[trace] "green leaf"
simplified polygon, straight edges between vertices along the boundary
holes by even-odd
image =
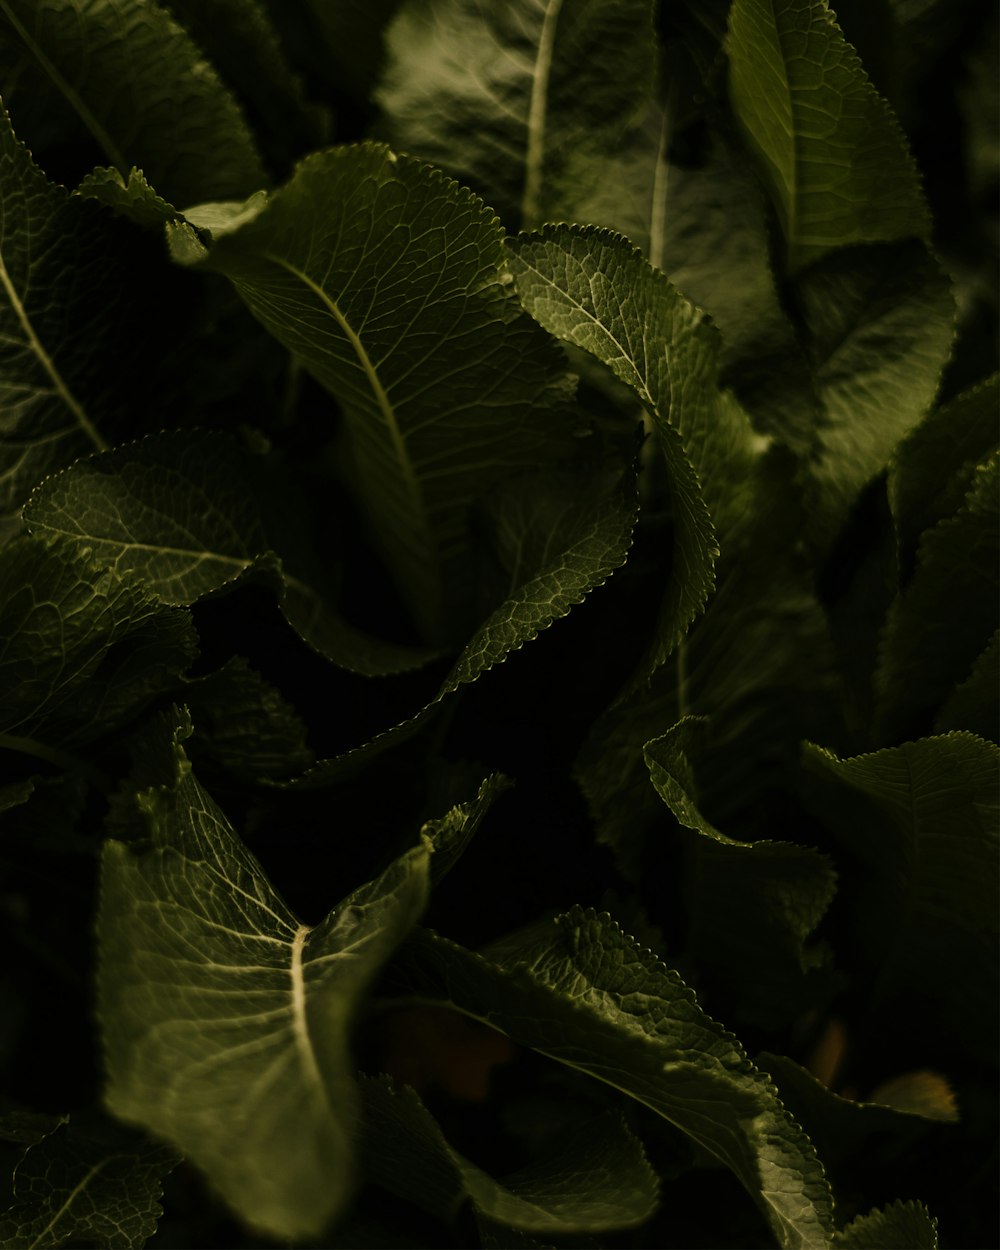
[[[704,749],[707,722],[688,717],[666,734],[645,744],[644,756],[653,785],[680,825],[698,836],[687,838],[690,853],[685,865],[690,902],[686,950],[697,963],[721,978],[740,1008],[741,1017],[769,1026],[802,1013],[809,978],[824,964],[824,952],[806,943],[830,905],[836,889],[836,875],[828,859],[811,847],[776,841],[740,842],[727,837],[707,822],[698,809],[692,760]]]
[[[574,181],[573,162],[581,150],[600,155],[612,149],[636,113],[646,106],[655,76],[655,43],[650,0],[500,0],[487,6],[476,0],[408,0],[388,31],[389,64],[376,98],[383,111],[383,129],[391,144],[443,167],[476,190],[507,221],[531,228],[557,214]]]
[[[509,245],[511,265],[524,306],[549,332],[594,356],[631,388],[651,418],[668,466],[675,530],[672,574],[649,667],[661,665],[704,607],[712,585],[717,533],[721,545],[737,528],[747,507],[747,495],[733,486],[751,479],[767,440],[756,438],[747,418],[730,393],[718,389],[718,335],[708,321],[621,236],[589,227],[553,226],[533,235],[523,235]]]
[[[821,544],[832,541],[864,486],[885,469],[896,446],[921,422],[933,403],[954,336],[955,307],[948,276],[923,244],[912,242],[841,252],[802,273],[796,285],[805,332],[805,348],[822,409],[811,461],[804,466],[804,488],[810,497],[811,537]]]
[[[118,169],[110,167],[95,169],[82,180],[76,191],[81,198],[94,199],[121,215],[146,228],[160,229],[167,222],[184,220],[183,215],[154,190],[141,170],[131,167],[126,180]]]
[[[621,1120],[611,1116],[590,1123],[550,1144],[546,1157],[498,1181],[450,1146],[437,1122],[411,1087],[395,1090],[388,1078],[363,1081],[365,1158],[368,1175],[386,1189],[451,1224],[467,1201],[478,1219],[525,1232],[555,1235],[598,1232],[640,1225],[656,1211],[659,1185],[641,1146]]]
[[[995,453],[986,463],[977,467],[963,508],[924,533],[918,551],[917,566],[911,581],[889,608],[875,678],[877,695],[875,732],[878,739],[891,741],[929,728],[934,715],[958,685],[966,680],[996,627],[1000,545],[1000,458]]]
[[[196,637],[188,613],[159,603],[133,578],[124,578],[88,553],[69,544],[24,535],[0,549],[0,711],[0,732],[6,745],[59,762],[50,749],[76,745],[114,734],[157,695],[173,687],[196,653]]]
[[[889,498],[896,526],[901,558],[907,569],[911,570],[921,534],[960,509],[975,475],[975,468],[995,447],[997,439],[998,378],[995,374],[929,414],[897,447],[890,466],[888,481]]]
[[[500,224],[476,198],[432,169],[373,144],[314,153],[301,164],[293,178],[253,220],[215,240],[207,253],[187,226],[169,227],[175,256],[226,274],[254,314],[341,403],[347,427],[352,481],[384,557],[424,634],[433,643],[452,633],[446,623],[467,612],[468,507],[504,479],[570,453],[565,370],[555,344],[519,309],[506,269]]]
[[[167,7],[200,48],[205,51],[224,82],[239,93],[257,137],[269,155],[284,164],[289,153],[317,146],[327,140],[331,121],[323,107],[306,102],[304,83],[285,58],[277,30],[263,0],[169,0]]]
[[[316,567],[300,568],[309,549],[303,517],[275,459],[254,453],[225,432],[185,431],[155,436],[82,461],[40,485],[23,511],[30,531],[57,536],[85,546],[103,563],[140,579],[151,592],[167,603],[189,605],[254,573],[275,584],[284,616],[310,646],[344,668],[368,674],[392,673],[427,662],[433,652],[377,639],[351,626],[333,605],[329,577]]]
[[[104,844],[98,924],[98,995],[107,1073],[106,1104],[115,1115],[167,1139],[199,1166],[230,1206],[251,1226],[279,1237],[316,1239],[349,1199],[353,1183],[352,1137],[357,1101],[349,1043],[351,1023],[369,983],[425,907],[431,849],[425,840],[393,862],[377,880],[359,887],[313,928],[298,922],[192,772],[182,747],[191,723],[183,717],[159,725],[159,741],[143,765],[160,780],[134,798],[147,835],[141,842]]]
[[[177,1165],[177,1157],[169,1148],[143,1139],[137,1134],[116,1124],[79,1122],[73,1116],[27,1149],[14,1171],[14,1203],[0,1215],[0,1246],[8,1250],[26,1250],[30,1247],[94,1246],[114,1250],[140,1250],[155,1231],[160,1214],[161,1179]]]
[[[663,809],[651,786],[643,752],[646,743],[668,732],[682,717],[692,714],[709,718],[711,729],[698,768],[700,798],[715,820],[747,841],[770,837],[766,814],[769,792],[796,784],[791,774],[801,738],[829,726],[837,690],[829,628],[814,588],[812,569],[804,567],[796,548],[803,525],[786,456],[770,454],[758,463],[759,472],[740,484],[748,501],[743,524],[735,526],[718,566],[718,589],[673,656],[654,674],[649,684],[626,692],[593,725],[573,771],[584,792],[601,841],[612,847],[621,870],[639,887],[648,877],[644,859],[663,837]]]
[[[496,493],[490,508],[496,533],[495,554],[507,586],[499,604],[468,640],[434,698],[411,718],[344,755],[319,762],[292,785],[305,789],[329,786],[352,776],[372,759],[415,734],[445,699],[501,662],[569,611],[626,561],[636,518],[636,501],[631,475],[617,476],[599,468],[584,476],[566,473],[532,474],[511,483]]]
[[[995,1046],[994,992],[997,974],[997,766],[1000,754],[995,746],[968,733],[957,732],[847,759],[812,745],[806,746],[805,763],[821,779],[831,777],[836,784],[817,793],[833,837],[864,865],[862,882],[850,906],[856,941],[876,975],[875,1002],[882,1020],[914,998],[922,1004],[921,1027],[927,1037],[961,1038],[963,1050],[992,1056]],[[856,790],[865,800],[845,808],[843,800]]]
[[[575,908],[517,946],[493,949],[491,957],[475,954],[431,933],[419,932],[404,949],[403,971],[415,992],[436,995],[510,1035],[515,1040],[610,1085],[646,1105],[688,1135],[735,1174],[767,1218],[781,1247],[829,1247],[833,1229],[832,1201],[823,1170],[807,1137],[786,1113],[769,1078],[753,1066],[736,1040],[702,1012],[692,992],[671,969],[620,931],[610,917]]]
[[[182,693],[196,726],[190,752],[198,765],[205,761],[246,782],[253,783],[265,778],[285,778],[301,772],[313,763],[315,757],[307,744],[305,725],[294,709],[263,676],[250,667],[244,657],[236,656],[214,672],[186,683]]]
[[[851,244],[929,237],[931,223],[914,163],[901,130],[887,103],[873,88],[853,48],[847,43],[825,0],[734,0],[730,13],[728,45],[730,101],[774,202],[786,246],[789,269],[797,270],[831,250]]]
[[[724,367],[739,362],[746,368],[759,355],[793,347],[792,327],[781,308],[771,267],[764,203],[755,177],[739,151],[718,134],[710,134],[705,155],[694,168],[670,161],[668,154],[673,120],[669,108],[656,102],[638,126],[600,160],[588,152],[573,155],[573,180],[555,217],[609,227],[627,236],[688,300],[711,315],[721,334],[721,359]]]
[[[236,103],[184,30],[152,0],[0,0],[0,65],[16,63],[23,80],[10,101],[25,134],[32,139],[35,107],[60,120],[64,144],[91,145],[125,177],[132,166],[140,167],[166,200],[181,205],[248,194],[266,182],[249,130]],[[21,119],[21,92],[29,105]]]
[[[837,1233],[833,1243],[836,1250],[938,1250],[937,1223],[922,1203],[897,1201],[882,1209],[858,1217]]]
[[[464,853],[489,808],[513,784],[501,774],[493,774],[484,780],[479,787],[475,799],[453,805],[444,816],[427,821],[421,827],[421,836],[429,840],[434,852],[431,863],[431,881],[435,886],[449,873]]]
[[[1000,727],[1000,630],[998,630],[973,665],[967,678],[956,686],[938,714],[934,727],[935,733],[942,734],[952,730],[967,730],[985,739],[996,741]]]
[[[0,236],[0,385],[4,408],[0,420],[0,534],[13,528],[12,518],[35,482],[87,450],[106,449],[105,415],[116,410],[95,367],[118,347],[115,321],[126,279],[110,246],[107,228],[94,207],[70,199],[65,189],[48,182],[14,134],[6,112],[0,104],[0,204],[3,226]],[[96,326],[90,315],[96,300],[103,308],[102,320]]]

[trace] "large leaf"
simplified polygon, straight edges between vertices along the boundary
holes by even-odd
[[[908,573],[912,568],[920,535],[943,519],[956,513],[963,504],[977,465],[995,448],[997,440],[998,378],[994,375],[931,413],[900,443],[893,456],[888,479],[889,498],[896,526],[901,556]]]
[[[78,1122],[74,1115],[28,1148],[14,1171],[14,1203],[0,1215],[0,1246],[7,1250],[24,1250],[29,1247],[95,1246],[109,1250],[140,1250],[155,1231],[160,1214],[161,1180],[178,1163],[177,1157],[168,1147],[150,1142],[117,1124]]]
[[[955,514],[924,533],[918,551],[917,566],[912,580],[891,605],[882,639],[876,678],[877,699],[875,731],[878,740],[892,740],[929,729],[935,712],[967,676],[997,627],[997,596],[1000,589],[1000,459],[996,454],[975,470],[964,504]]]
[[[822,546],[832,540],[864,486],[885,469],[897,444],[921,422],[933,403],[954,336],[955,307],[948,276],[923,244],[915,242],[853,249],[817,263],[800,276],[797,287],[804,327],[804,344],[822,409],[812,456],[803,473],[810,498],[810,535]]]
[[[688,830],[689,854],[685,861],[690,915],[686,947],[693,960],[725,983],[728,1000],[736,1000],[742,1018],[769,1025],[801,1014],[809,981],[824,961],[824,952],[807,941],[829,906],[836,889],[836,874],[827,858],[809,846],[777,841],[740,842],[727,837],[711,825],[698,810],[692,761],[703,747],[706,722],[687,717],[665,735],[646,743],[644,755],[654,787],[683,830]]]
[[[641,1146],[619,1119],[595,1120],[549,1145],[545,1158],[497,1181],[449,1144],[437,1122],[410,1087],[394,1090],[387,1078],[364,1081],[364,1145],[368,1175],[384,1187],[451,1224],[464,1204],[470,1203],[479,1220],[531,1233],[554,1235],[599,1232],[638,1225],[651,1216],[657,1207],[658,1183]]]
[[[292,626],[314,649],[345,668],[372,675],[395,672],[424,663],[432,652],[375,638],[351,626],[334,606],[331,575],[309,564],[305,521],[279,465],[222,432],[187,431],[150,437],[107,454],[83,459],[37,488],[23,512],[29,530],[75,541],[108,566],[140,578],[150,592],[166,603],[189,605],[255,571],[277,586],[282,609]]]
[[[0,534],[11,528],[11,518],[36,482],[80,454],[108,446],[107,420],[117,426],[121,404],[111,386],[121,375],[109,362],[122,348],[117,320],[128,278],[118,259],[107,224],[94,206],[70,199],[64,188],[50,184],[13,133],[7,113],[0,104],[0,407]],[[99,323],[90,315],[96,303],[103,309]]]
[[[116,1115],[172,1142],[204,1171],[211,1183],[248,1224],[280,1237],[316,1239],[349,1198],[353,1182],[352,1138],[357,1102],[349,1044],[351,1021],[370,981],[421,912],[427,898],[431,845],[428,838],[393,862],[378,879],[355,890],[313,928],[293,916],[190,768],[182,744],[191,726],[184,716],[162,723],[142,762],[144,774],[157,782],[134,796],[145,837],[129,843],[109,839],[103,851],[98,929],[99,954],[98,995],[107,1073],[106,1104]]]
[[[650,0],[408,0],[388,32],[389,65],[377,97],[385,115],[383,126],[391,143],[443,167],[471,186],[508,222],[532,228],[559,211],[575,179],[572,163],[582,149],[602,154],[611,149],[635,114],[646,105],[653,80],[655,48]]]
[[[781,1247],[828,1247],[833,1231],[832,1201],[823,1170],[807,1137],[786,1113],[769,1078],[753,1066],[736,1040],[702,1012],[691,990],[649,951],[640,947],[606,916],[575,908],[520,944],[495,949],[490,957],[475,954],[433,934],[421,932],[406,947],[402,969],[417,992],[436,995],[509,1034],[515,1040],[625,1092],[678,1127],[734,1173],[765,1214]]]
[[[502,661],[570,611],[626,561],[636,518],[636,499],[631,474],[620,476],[599,468],[586,475],[563,473],[525,476],[497,492],[488,509],[499,575],[499,605],[487,616],[460,653],[434,698],[412,718],[343,756],[321,761],[293,784],[301,788],[323,787],[353,775],[370,760],[415,733],[445,699]]]
[[[196,653],[196,637],[187,612],[166,606],[148,594],[135,578],[125,578],[70,544],[21,535],[0,551],[0,722],[0,731],[10,746],[49,759],[49,749],[76,745],[115,733],[157,694],[171,688]]]
[[[248,129],[233,98],[187,34],[152,0],[2,0],[0,7],[0,63],[10,72],[16,64],[21,83],[10,102],[24,134],[36,147],[35,130],[44,133],[44,123],[57,119],[62,144],[90,147],[126,176],[133,165],[142,168],[163,196],[180,205],[249,194],[264,184],[265,178]]]
[[[754,434],[746,416],[731,395],[718,389],[718,335],[709,322],[621,236],[589,227],[554,226],[532,235],[523,235],[510,244],[511,265],[523,304],[549,331],[598,359],[632,390],[649,414],[667,463],[675,530],[672,574],[649,666],[654,668],[665,660],[704,606],[712,585],[717,533],[721,544],[736,532],[747,511],[756,464],[767,442]]]
[[[825,0],[733,0],[729,25],[730,100],[774,201],[785,242],[789,267],[794,270],[834,249],[850,244],[930,236],[930,220],[915,166],[902,132],[887,103],[875,92],[853,48],[846,42]]]
[[[206,252],[189,225],[170,226],[176,256],[226,274],[257,318],[340,400],[346,420],[354,483],[376,539],[426,637],[440,642],[467,594],[468,507],[505,478],[568,452],[567,414],[554,408],[565,395],[564,366],[554,343],[521,311],[509,281],[498,222],[474,196],[425,166],[371,144],[313,154],[252,220],[228,224]]]
[[[998,749],[969,733],[955,732],[844,760],[814,745],[806,748],[806,762],[820,777],[832,778],[836,785],[819,793],[833,837],[863,865],[863,878],[850,908],[856,936],[875,977],[876,1006],[885,1020],[901,1003],[921,1002],[922,1028],[929,1037],[961,1038],[964,1049],[991,1055],[995,1046],[994,994],[997,972]],[[862,804],[845,808],[839,790],[845,787],[864,796]]]

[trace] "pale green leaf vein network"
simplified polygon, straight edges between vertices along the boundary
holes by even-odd
[[[547,0],[537,51],[528,112],[525,181],[522,205],[522,222],[525,229],[535,225],[539,212],[545,149],[547,104],[557,24],[563,0]]]
[[[71,413],[81,429],[99,451],[107,450],[109,446],[95,427],[78,401],[64,381],[55,364],[38,337],[21,299],[12,281],[1,252],[0,255],[0,281],[22,328],[30,348],[51,380],[56,391]]]
[[[64,77],[4,0],[0,0],[0,8],[43,70],[66,99],[112,163],[123,176],[128,176],[130,164],[110,135],[73,86]]]
[[[390,435],[395,453],[411,495],[420,506],[421,494],[405,442],[397,421],[394,406],[381,382],[376,369],[360,337],[344,316],[336,301],[332,299],[324,289],[299,268],[273,253],[263,253],[264,258],[295,276],[311,291],[317,296],[333,317],[350,344],[363,370]]]
[[[60,1207],[53,1215],[49,1222],[29,1244],[29,1250],[54,1244],[45,1239],[58,1224],[63,1217],[68,1213],[79,1196],[104,1167],[107,1160],[103,1160],[93,1166],[68,1195]]]

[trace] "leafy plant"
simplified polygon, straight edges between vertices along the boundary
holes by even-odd
[[[813,1250],[994,1245],[997,916],[997,292],[983,277],[995,259],[996,133],[987,126],[997,19],[970,4],[798,0],[398,0],[368,4],[300,0],[0,0],[0,819],[5,939],[2,1246],[767,1246]]]

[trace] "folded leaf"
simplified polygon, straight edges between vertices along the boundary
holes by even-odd
[[[248,194],[265,184],[265,177],[249,131],[234,99],[184,30],[153,0],[1,0],[0,11],[0,61],[8,70],[16,63],[23,79],[10,102],[23,132],[33,142],[34,108],[60,120],[66,145],[92,146],[125,177],[132,165],[142,168],[163,196],[179,205]],[[22,93],[26,107],[22,118]]]
[[[998,629],[974,663],[966,679],[958,684],[942,707],[935,721],[934,732],[941,735],[952,730],[967,730],[985,739],[996,741],[1000,731],[1000,631]]]
[[[755,436],[747,418],[731,395],[718,389],[718,337],[712,326],[623,237],[590,227],[551,226],[535,235],[523,235],[510,243],[511,265],[524,306],[550,332],[597,358],[632,389],[649,414],[667,463],[675,529],[673,569],[649,666],[652,670],[665,660],[703,608],[713,584],[716,530],[729,536],[747,509],[747,494],[740,487],[753,476],[755,464],[767,443]]]
[[[997,626],[997,594],[1000,589],[1000,458],[996,455],[976,469],[963,507],[922,535],[913,579],[890,606],[880,648],[878,668],[875,676],[877,697],[875,731],[878,740],[890,742],[929,728],[935,712],[967,677]]]
[[[175,1167],[179,1159],[168,1147],[151,1142],[117,1124],[79,1122],[75,1116],[63,1122],[26,1150],[13,1175],[14,1202],[0,1217],[0,1247],[10,1250],[32,1247],[93,1246],[115,1250],[140,1250],[155,1231],[160,1214],[161,1179]]]
[[[619,477],[599,468],[584,476],[561,473],[525,476],[497,493],[489,510],[496,528],[496,555],[506,577],[506,595],[463,648],[435,697],[411,718],[344,755],[321,761],[291,785],[307,789],[335,784],[353,775],[374,757],[412,736],[447,697],[488,671],[566,614],[626,561],[636,517],[636,504],[631,474]]]
[[[691,990],[670,969],[628,937],[608,918],[576,907],[522,943],[495,950],[492,957],[474,954],[436,935],[420,931],[405,948],[400,971],[414,992],[438,997],[504,1031],[516,1041],[609,1084],[646,1105],[682,1130],[735,1174],[764,1213],[781,1247],[828,1247],[833,1233],[832,1201],[823,1170],[807,1137],[786,1113],[769,1078],[753,1066],[736,1040],[702,1012]]]
[[[464,1204],[469,1202],[478,1219],[524,1232],[554,1235],[600,1232],[639,1225],[656,1211],[659,1185],[641,1146],[622,1121],[610,1116],[581,1126],[577,1132],[551,1144],[546,1157],[498,1181],[450,1146],[436,1121],[411,1087],[395,1090],[387,1078],[363,1081],[365,1155],[369,1176],[385,1188],[451,1224]]]
[[[576,177],[570,163],[582,148],[599,156],[612,148],[634,115],[646,105],[653,82],[655,45],[650,0],[457,0],[408,0],[388,30],[388,65],[376,98],[383,111],[383,129],[391,144],[443,167],[476,190],[507,222],[530,228],[554,217]]]
[[[392,863],[378,879],[355,890],[316,927],[305,926],[291,913],[192,772],[182,744],[191,731],[184,716],[163,722],[142,767],[159,782],[134,796],[146,838],[128,844],[110,839],[103,850],[98,931],[99,955],[98,994],[107,1076],[105,1101],[115,1115],[165,1138],[198,1165],[232,1208],[250,1225],[279,1237],[316,1239],[349,1199],[354,1172],[351,1141],[357,1102],[349,1044],[351,1021],[371,979],[422,911],[427,895],[431,846],[427,840]]]
[[[901,130],[886,101],[874,90],[853,48],[847,43],[825,0],[734,0],[729,16],[729,99],[771,194],[785,241],[789,268],[795,270],[834,249],[848,244],[930,236],[930,220],[915,165]]]
[[[994,992],[997,974],[997,766],[1000,754],[995,746],[967,733],[956,731],[845,760],[812,744],[806,747],[805,763],[819,778],[832,778],[836,785],[818,793],[832,836],[864,864],[863,885],[850,903],[855,938],[875,974],[875,1002],[882,1021],[892,1016],[895,1004],[921,1002],[921,1029],[929,1038],[961,1039],[961,1049],[992,1056],[995,1048]],[[865,804],[844,808],[841,786],[865,796]]]
[[[690,903],[686,950],[697,963],[726,985],[728,997],[739,1005],[741,1017],[770,1027],[798,1016],[807,1005],[808,980],[824,962],[823,951],[806,944],[834,897],[837,877],[828,859],[811,847],[776,841],[739,842],[723,835],[700,815],[691,761],[703,747],[707,722],[687,717],[665,735],[645,744],[644,756],[654,787],[681,827],[698,836],[687,835],[686,877]]]
[[[341,403],[347,427],[353,483],[376,538],[419,626],[430,641],[444,641],[466,605],[469,504],[507,478],[571,452],[564,370],[556,345],[519,309],[506,268],[499,223],[476,198],[435,171],[376,144],[314,153],[256,217],[203,247],[189,225],[169,227],[175,257],[226,274],[255,315]]]
[[[196,654],[196,636],[188,613],[159,603],[134,577],[122,576],[93,557],[92,553],[68,543],[22,535],[0,550],[0,638],[6,640],[0,652],[0,733],[20,749],[49,758],[48,749],[76,745],[114,734],[157,695],[172,688]]]
[[[303,565],[303,552],[309,550],[303,516],[278,466],[262,455],[256,455],[227,434],[216,431],[184,431],[150,437],[102,456],[82,459],[65,472],[42,483],[23,511],[28,529],[83,544],[103,563],[139,578],[150,591],[166,603],[189,605],[253,572],[276,584],[283,612],[291,625],[314,649],[345,668],[372,675],[395,672],[427,662],[432,652],[375,638],[351,626],[332,605],[321,570]]]

